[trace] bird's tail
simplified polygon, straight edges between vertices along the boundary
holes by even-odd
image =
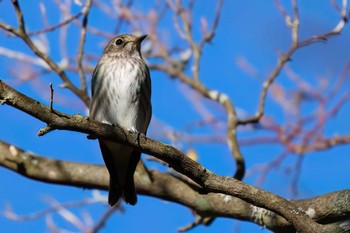
[[[123,187],[122,188],[123,193],[123,197],[126,203],[128,203],[131,205],[135,205],[137,202],[137,196],[135,188],[134,179],[134,173],[136,169],[138,163],[140,159],[141,153],[137,151],[133,150],[130,157],[129,161],[129,165],[127,170],[126,172],[125,183]]]
[[[115,182],[115,179],[110,176],[109,188],[108,201],[109,205],[112,206],[113,206],[118,203],[119,199],[121,198],[123,193],[122,188]]]
[[[137,196],[133,177],[126,182],[124,186],[120,186],[119,184],[114,181],[116,181],[115,177],[110,176],[110,181],[109,190],[108,201],[109,205],[113,206],[118,203],[119,199],[122,197],[126,203],[128,203],[131,205],[135,205],[137,202]]]
[[[110,175],[108,203],[112,206],[118,203],[119,199],[122,197],[125,201],[127,203],[134,205],[137,203],[137,198],[134,181],[133,175],[135,171],[138,162],[140,158],[141,153],[133,150],[129,148],[113,142],[99,140],[101,150],[105,163]]]
[[[135,187],[134,180],[133,176],[129,176],[124,187],[123,188],[123,197],[126,203],[129,203],[131,205],[135,205],[137,202],[137,197]]]

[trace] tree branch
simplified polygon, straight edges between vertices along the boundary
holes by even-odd
[[[282,217],[264,209],[256,207],[238,198],[214,193],[204,194],[198,193],[198,187],[191,185],[180,179],[169,174],[151,170],[146,175],[141,162],[135,172],[135,180],[138,194],[141,194],[160,198],[181,204],[190,208],[195,211],[197,215],[204,217],[224,217],[238,219],[253,222],[268,228],[273,231],[286,233],[295,232],[295,228]],[[0,165],[31,179],[51,183],[91,189],[95,189],[108,190],[108,174],[105,166],[79,163],[51,159],[39,156],[26,151],[4,142],[0,142]],[[339,226],[347,220],[350,212],[350,204],[348,200],[350,197],[350,190],[335,192],[310,199],[297,201],[291,201],[297,206],[299,210],[301,209],[318,222],[327,224],[332,227],[333,232],[345,232]],[[148,175],[151,179],[145,179]],[[338,228],[334,228],[335,222]]]
[[[82,23],[81,31],[80,36],[78,52],[77,60],[78,70],[80,78],[81,86],[81,91],[87,93],[87,89],[86,80],[85,76],[82,62],[83,58],[83,51],[85,42],[87,25],[88,21],[89,12],[91,7],[92,1],[93,0],[87,0],[86,5],[85,5],[83,10],[82,11],[84,15]]]
[[[16,108],[44,122],[50,127],[54,129],[67,130],[84,133],[95,136],[99,138],[109,139],[133,148],[141,152],[152,155],[159,159],[163,160],[180,173],[190,178],[202,187],[206,192],[221,193],[237,197],[250,203],[256,206],[262,207],[281,215],[294,225],[299,232],[322,232],[321,226],[314,222],[304,213],[298,209],[290,202],[281,197],[246,184],[235,179],[216,175],[188,157],[174,147],[159,142],[134,133],[129,132],[119,127],[113,127],[109,125],[98,122],[92,121],[79,115],[73,116],[55,111],[54,113],[50,111],[50,108],[22,94],[8,86],[4,82],[0,80],[0,102]]]

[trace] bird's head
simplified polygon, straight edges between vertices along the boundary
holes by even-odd
[[[122,57],[133,57],[142,58],[140,50],[142,41],[147,37],[147,35],[137,36],[130,34],[122,34],[112,39],[105,48],[103,53],[109,56]]]

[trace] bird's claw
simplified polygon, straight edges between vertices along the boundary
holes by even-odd
[[[143,133],[139,132],[136,128],[133,127],[127,130],[131,133],[133,133],[137,134],[137,140],[139,147],[140,145],[140,140],[141,138],[145,138],[147,136]]]
[[[147,136],[143,133],[138,131],[136,128],[133,127],[127,130],[132,133],[138,134],[138,137],[143,136],[141,137],[145,137]]]
[[[133,128],[129,128],[128,131],[132,133],[139,133],[139,132],[136,128],[132,127]]]

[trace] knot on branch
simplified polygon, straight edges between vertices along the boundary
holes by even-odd
[[[265,227],[271,223],[274,219],[276,216],[277,215],[273,212],[266,209],[255,206],[251,206],[252,210],[251,211],[251,217],[252,221],[260,225],[261,226]]]
[[[43,136],[48,133],[54,130],[54,128],[48,125],[46,127],[39,130],[37,134],[39,136]]]

